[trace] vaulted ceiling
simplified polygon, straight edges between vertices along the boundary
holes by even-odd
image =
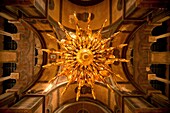
[[[76,31],[75,23],[73,14],[76,13],[77,19],[78,17],[80,27],[84,29],[87,27],[87,24],[89,13],[91,13],[91,19],[90,26],[94,34],[99,30],[106,19],[107,21],[104,28],[101,33],[104,40],[110,37],[115,37],[108,43],[108,47],[115,47],[121,44],[129,44],[126,47],[115,49],[112,54],[118,58],[124,58],[130,60],[129,62],[125,63],[117,61],[110,65],[109,65],[114,73],[118,74],[122,77],[118,77],[114,75],[106,77],[106,81],[110,84],[114,86],[114,80],[121,88],[121,90],[116,90],[113,92],[104,84],[100,81],[96,81],[94,87],[97,101],[88,100],[92,98],[91,91],[88,86],[82,87],[81,96],[87,99],[80,98],[81,101],[91,101],[96,104],[86,102],[82,105],[89,107],[89,111],[96,107],[101,108],[102,113],[115,111],[118,109],[117,106],[121,106],[120,97],[118,96],[125,94],[146,96],[150,90],[154,90],[147,78],[149,73],[152,73],[150,69],[151,61],[151,53],[150,47],[153,42],[148,42],[149,38],[152,34],[152,31],[155,27],[160,26],[164,23],[168,26],[170,25],[169,18],[168,0],[162,1],[152,1],[148,2],[144,0],[79,0],[44,0],[40,1],[36,0],[29,0],[24,2],[20,1],[11,1],[7,0],[2,2],[1,5],[0,16],[16,26],[17,32],[21,34],[21,39],[16,41],[18,45],[17,48],[17,58],[16,65],[17,63],[16,73],[20,73],[20,79],[16,81],[15,86],[7,91],[12,91],[17,90],[20,96],[33,94],[34,95],[39,95],[44,94],[47,98],[46,105],[49,105],[51,111],[59,112],[70,112],[75,106],[74,110],[79,107],[82,103],[69,104],[75,101],[77,90],[77,86],[76,82],[72,83],[68,88],[65,94],[60,95],[67,83],[67,79],[64,75],[58,78],[50,89],[50,91],[44,92],[44,90],[50,85],[49,81],[59,73],[63,69],[59,66],[51,66],[47,68],[42,68],[42,66],[56,61],[61,57],[57,55],[42,51],[42,49],[54,50],[59,51],[61,48],[56,39],[60,40],[66,38],[65,32],[60,27],[57,22],[60,22],[68,32],[72,33]],[[68,102],[67,109],[57,109]],[[77,109],[77,113],[84,113],[86,110]],[[166,90],[167,91],[166,96],[170,95],[168,87]],[[107,107],[107,109],[103,109],[99,106]],[[167,26],[167,33],[169,29]],[[120,94],[122,90],[123,94]],[[94,112],[100,112],[99,110]]]

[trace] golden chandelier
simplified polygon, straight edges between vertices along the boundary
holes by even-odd
[[[94,85],[96,80],[101,81],[105,84],[106,84],[108,88],[112,89],[112,88],[108,82],[107,84],[106,77],[107,77],[111,75],[113,78],[115,86],[119,89],[117,84],[115,80],[115,76],[122,78],[119,74],[115,74],[109,66],[109,64],[113,64],[116,61],[124,62],[128,62],[128,60],[124,59],[115,58],[113,54],[114,49],[118,48],[122,48],[128,44],[120,44],[119,46],[113,47],[109,47],[108,44],[109,42],[118,32],[113,35],[112,37],[103,39],[102,36],[101,32],[106,23],[107,19],[102,26],[97,32],[93,33],[89,25],[91,16],[90,12],[89,15],[86,29],[82,29],[79,25],[76,13],[74,13],[74,18],[76,27],[76,31],[74,36],[73,36],[65,29],[62,24],[58,22],[58,24],[63,31],[65,32],[66,36],[66,38],[61,40],[56,39],[59,44],[61,48],[60,50],[54,50],[42,49],[42,51],[59,55],[60,57],[56,62],[45,65],[42,67],[57,66],[62,66],[62,68],[61,72],[59,72],[57,76],[52,79],[51,82],[55,80],[57,77],[62,76],[66,76],[68,80],[68,82],[65,88],[62,93],[63,95],[65,91],[66,91],[70,84],[76,81],[78,85],[78,88],[76,96],[76,98],[77,102],[80,96],[80,92],[81,88],[85,85],[87,85],[91,87],[91,92],[94,99],[96,99],[94,91]],[[48,36],[55,38],[54,37],[48,34]]]

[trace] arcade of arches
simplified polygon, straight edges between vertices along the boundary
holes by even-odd
[[[85,113],[170,113],[170,29],[170,0],[1,0],[0,3],[0,112],[4,113]],[[75,32],[74,15],[72,15],[75,11],[81,27],[86,26],[89,13],[91,13],[91,21],[90,26],[93,32],[96,32],[101,26],[103,22],[107,19],[106,24],[101,33],[103,38],[113,37],[114,33],[120,32],[109,42],[108,46],[113,47],[123,44],[129,44],[121,49],[119,48],[114,50],[113,55],[117,58],[124,58],[129,60],[129,62],[123,62],[115,61],[113,64],[109,65],[113,72],[119,74],[123,80],[118,77],[109,76],[104,79],[113,87],[113,91],[107,87],[102,81],[95,81],[94,88],[96,99],[93,99],[90,86],[84,85],[80,91],[81,95],[78,102],[76,101],[77,83],[75,82],[71,84],[63,95],[60,95],[67,84],[67,77],[63,76],[58,77],[56,82],[50,90],[46,91],[46,90],[49,85],[49,81],[61,71],[62,66],[51,66],[47,68],[42,68],[43,65],[55,62],[60,57],[56,54],[45,52],[41,49],[56,50],[62,49],[55,39],[61,40],[65,38],[65,32],[61,29],[57,22],[60,22],[70,34]],[[114,89],[114,81],[116,81],[121,90]]]

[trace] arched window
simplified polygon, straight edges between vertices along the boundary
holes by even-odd
[[[16,69],[16,63],[3,63],[3,77],[10,76],[11,72],[14,72]],[[3,93],[7,90],[5,89],[10,89],[11,88],[15,85],[16,81],[17,80],[11,79],[4,81],[3,84]]]
[[[150,66],[152,72],[156,74],[157,77],[164,78],[166,79],[166,75],[165,77],[166,73],[166,65],[164,64],[152,64],[151,67]],[[151,80],[150,82],[152,86],[153,87],[158,90],[161,90],[164,95],[165,93],[165,83],[155,80]]]
[[[167,37],[163,38],[157,39],[157,42],[153,43],[151,47],[152,52],[153,51],[157,51],[160,52],[167,51]],[[167,29],[168,27],[167,22],[163,22],[162,25],[163,26],[158,26],[153,29],[152,32],[152,36],[157,36],[167,33]]]
[[[4,36],[4,50],[16,50],[17,48],[17,43],[13,40],[12,39],[12,38],[8,36]],[[7,22],[9,21],[7,20],[5,20],[4,23],[4,31],[11,33],[17,33],[17,29],[15,25]]]
[[[168,79],[169,81],[168,77],[169,79],[168,75],[169,77],[169,71],[166,70],[169,70],[169,65],[167,64],[152,64],[150,67],[152,72],[155,74],[156,74],[156,76],[164,79]],[[154,52],[164,52],[169,51],[169,37],[165,37],[163,38],[157,39],[157,41],[151,45],[151,50]],[[170,20],[166,20],[168,21],[163,22],[161,26],[159,26],[155,27],[152,31],[152,36],[157,36],[162,35],[169,32],[169,26]],[[161,90],[164,95],[168,96],[169,94],[170,93],[166,93],[170,91],[168,90],[167,89],[168,84],[166,84],[163,82],[161,82],[157,80],[151,80],[150,82],[152,86],[153,87],[158,90]]]
[[[4,44],[3,50],[16,50],[17,48],[17,43],[13,40],[12,39],[12,38],[8,36],[4,36],[3,46]],[[2,72],[3,77],[10,76],[11,73],[15,71],[17,66],[16,63],[3,63],[2,66],[3,74]],[[17,33],[17,28],[14,24],[7,22],[9,21],[5,19],[4,22],[4,31],[12,34],[15,33]],[[3,81],[3,93],[5,93],[6,89],[10,89],[11,88],[15,85],[16,81],[17,80],[12,79],[8,79],[10,80]]]

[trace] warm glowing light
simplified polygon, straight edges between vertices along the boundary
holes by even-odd
[[[101,32],[107,21],[107,19],[102,26],[96,33],[92,33],[92,31],[89,24],[90,24],[90,19],[91,14],[89,14],[87,25],[87,28],[85,29],[80,28],[77,17],[75,12],[74,15],[75,23],[76,27],[76,31],[74,35],[74,33],[70,33],[58,22],[59,27],[65,32],[67,38],[60,40],[56,39],[59,44],[61,48],[59,51],[54,51],[46,49],[41,50],[50,53],[54,53],[62,57],[56,61],[56,62],[45,65],[43,67],[55,66],[59,66],[59,65],[63,67],[61,71],[57,76],[67,76],[68,80],[68,82],[65,88],[62,93],[63,95],[65,91],[66,91],[70,84],[76,81],[77,81],[78,87],[76,98],[77,102],[80,96],[80,92],[81,88],[85,85],[87,85],[91,87],[91,92],[94,99],[96,99],[96,97],[94,91],[94,86],[95,80],[101,81],[105,84],[106,84],[108,88],[112,89],[110,85],[106,82],[105,78],[111,75],[113,77],[115,85],[118,89],[118,86],[114,78],[116,76],[122,79],[123,79],[119,74],[115,74],[109,66],[109,64],[113,64],[116,61],[124,62],[128,62],[128,60],[124,59],[115,58],[113,54],[114,49],[121,48],[128,45],[126,44],[121,44],[115,47],[108,47],[108,42],[113,39],[111,38],[113,37],[103,39],[102,36]],[[50,89],[51,85],[47,87],[46,91]],[[48,34],[48,37],[49,35],[52,39],[56,38]],[[117,35],[120,32],[116,32],[113,36]],[[54,79],[58,77],[53,78]]]
[[[53,86],[51,82],[48,86],[43,92],[47,92],[51,90],[52,86]]]

